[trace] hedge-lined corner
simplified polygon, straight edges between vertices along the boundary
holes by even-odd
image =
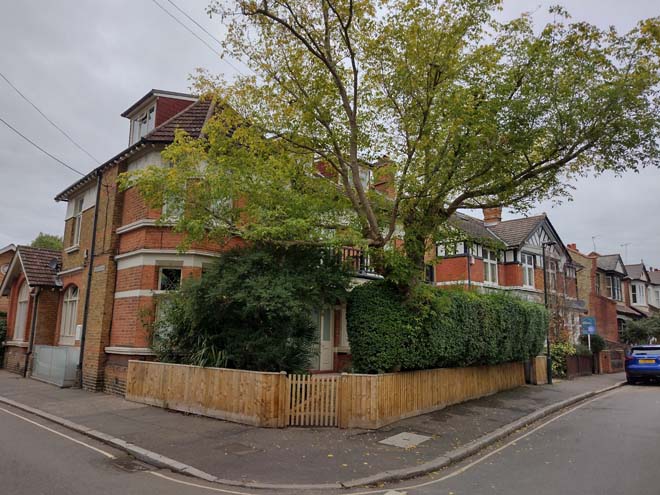
[[[538,354],[542,349],[548,325],[548,312],[540,305],[502,294],[481,294],[459,290],[443,290],[427,286],[419,288],[413,297],[406,300],[387,281],[375,281],[356,287],[350,293],[347,314],[347,325],[354,370],[363,373],[377,373],[407,370],[487,365],[526,360]]]

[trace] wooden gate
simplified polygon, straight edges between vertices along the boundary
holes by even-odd
[[[288,391],[288,426],[338,426],[337,416],[338,412],[337,404],[340,375],[291,375],[287,376]]]

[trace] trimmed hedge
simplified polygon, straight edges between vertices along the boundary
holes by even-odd
[[[480,294],[459,290],[442,290],[427,286],[419,288],[413,296],[406,301],[387,281],[376,281],[359,286],[351,290],[347,312],[347,325],[354,369],[358,372],[367,373],[498,364],[526,360],[538,354],[542,348],[548,323],[548,313],[542,306],[502,294]]]

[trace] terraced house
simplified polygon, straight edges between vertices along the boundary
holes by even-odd
[[[457,286],[482,291],[505,291],[527,300],[548,306],[553,316],[553,331],[557,337],[564,331],[574,340],[578,340],[580,315],[584,314],[587,305],[578,297],[577,272],[583,267],[574,260],[545,214],[502,221],[502,208],[491,208],[483,210],[483,219],[456,212],[450,220],[454,241],[437,244],[435,256],[429,256],[434,261],[428,277],[436,286]]]

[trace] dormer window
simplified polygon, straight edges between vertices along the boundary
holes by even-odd
[[[131,123],[131,144],[133,144],[141,138],[153,130],[155,126],[155,105],[152,105],[138,115]]]

